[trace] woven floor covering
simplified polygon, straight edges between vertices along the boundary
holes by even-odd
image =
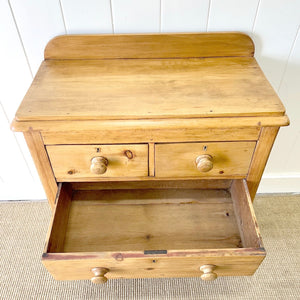
[[[105,285],[94,285],[89,281],[55,281],[43,266],[40,260],[51,214],[46,201],[36,202],[0,202],[0,299],[119,299],[264,299],[300,299],[300,195],[274,195],[257,197],[254,206],[267,253],[267,257],[254,275],[250,277],[223,277],[211,282],[203,282],[200,278],[132,279],[111,280]]]

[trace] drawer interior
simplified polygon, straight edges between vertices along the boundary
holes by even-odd
[[[163,186],[157,182],[147,186],[138,186],[134,190],[132,187],[128,188],[123,184],[111,182],[107,188],[91,185],[64,183],[60,184],[56,205],[46,247],[46,253],[142,251],[152,253],[176,250],[245,248],[261,248],[262,244],[246,183],[242,180],[233,180],[226,183],[222,182],[221,188],[202,186],[200,181],[184,184],[179,187],[174,183]]]

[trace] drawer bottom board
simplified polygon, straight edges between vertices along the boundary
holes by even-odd
[[[213,190],[200,193],[196,190],[187,190],[183,189],[178,191],[174,190],[134,190],[111,190],[99,192],[80,192],[75,198],[71,205],[64,243],[63,252],[133,251],[179,249],[235,248],[241,246],[241,240],[234,212],[233,205],[228,192],[223,190]],[[86,199],[96,198],[94,201]]]

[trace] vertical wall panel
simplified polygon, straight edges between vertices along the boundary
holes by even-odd
[[[24,139],[20,133],[15,134],[11,131],[9,126],[19,105],[31,82],[32,78],[30,71],[14,21],[7,1],[0,1],[0,37],[1,41],[0,54],[1,59],[0,78],[1,85],[0,94],[1,104],[0,127],[2,144],[0,148],[0,155],[1,159],[0,166],[0,175],[2,179],[0,191],[0,199],[7,199],[8,196],[11,199],[25,199],[44,198],[45,196],[40,183],[30,155],[25,143]],[[22,189],[16,186],[12,185],[23,185]],[[20,194],[23,190],[23,195]]]
[[[293,126],[289,127],[295,127],[300,133],[300,71],[300,23],[299,25],[299,30],[286,66],[286,68],[280,87],[279,92],[279,96],[285,100],[285,106],[290,119]]]
[[[32,70],[33,74],[35,74],[43,58],[43,51],[48,41],[56,35],[65,34],[65,30],[60,5],[59,0],[54,0],[50,1],[46,0],[10,0],[11,5],[24,45]]]
[[[282,175],[284,172],[289,173],[291,171],[287,168],[288,158],[291,154],[291,150],[295,142],[296,132],[294,112],[295,107],[291,109],[289,102],[293,102],[296,100],[289,100],[292,94],[297,94],[291,91],[299,85],[299,83],[295,85],[295,81],[289,82],[291,80],[290,69],[285,72],[286,67],[294,69],[293,57],[289,62],[289,65],[286,64],[290,54],[295,55],[290,52],[292,48],[295,40],[300,23],[300,1],[286,0],[262,0],[258,12],[253,34],[254,39],[256,46],[256,57],[268,79],[277,91],[280,87],[279,95],[287,109],[292,124],[286,128],[281,128],[277,139],[275,143],[269,160],[266,169],[264,176],[267,177],[276,174]],[[280,88],[281,82],[285,84],[285,91]],[[295,156],[293,159],[297,159]]]
[[[111,11],[110,0],[84,0],[86,1],[78,0],[61,0],[61,2],[67,33],[112,33],[112,26]]]
[[[253,1],[245,0],[226,0],[228,1],[220,0],[211,0],[210,11],[208,23],[208,31],[240,31],[248,33],[251,33],[256,14],[257,9],[259,0],[251,0]]]
[[[295,128],[294,132],[291,132],[293,139],[293,144],[291,148],[289,153],[285,171],[289,173],[293,173],[294,176],[297,175],[298,181],[298,188],[300,191],[300,161],[299,157],[300,149],[300,131],[299,122],[296,123],[298,123],[296,128]],[[299,108],[298,111],[299,113]]]
[[[1,64],[0,73],[0,82],[6,84],[1,84],[0,93],[0,100],[10,121],[12,120],[16,111],[32,80],[32,77],[30,71],[18,34],[13,18],[10,11],[10,8],[7,1],[0,1],[0,38],[1,42],[0,49]]]
[[[279,96],[284,100],[286,109],[291,122],[290,126],[286,128],[282,128],[279,136],[274,146],[273,152],[270,158],[270,161],[267,167],[266,171],[270,173],[279,172],[294,173],[298,173],[300,179],[300,119],[299,114],[300,116],[300,32],[298,31],[297,39],[296,40],[287,64],[285,73],[280,86],[279,92]]]
[[[158,32],[160,31],[160,0],[126,0],[128,1],[120,0],[111,0],[112,6],[114,29],[115,33],[125,33]]]
[[[253,33],[256,47],[256,56],[263,69],[264,72],[276,90],[279,88],[280,81],[282,77],[289,54],[297,32],[300,21],[300,1],[290,0],[262,0],[260,4],[259,8]]]
[[[0,175],[1,179],[0,186],[0,200],[4,200],[45,199],[46,197],[41,185],[34,181],[28,170],[26,163],[21,153],[13,133],[9,130],[9,124],[1,105],[0,108],[0,130],[1,140],[5,142],[0,146]]]
[[[161,30],[164,32],[183,32],[206,31],[207,22],[209,6],[209,0],[198,1],[196,0],[161,0]]]

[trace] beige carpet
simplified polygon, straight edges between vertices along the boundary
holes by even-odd
[[[207,283],[197,278],[171,279],[161,279],[111,280],[105,285],[92,285],[89,281],[67,282],[60,282],[54,281],[41,264],[40,258],[50,217],[50,211],[46,202],[24,202],[0,203],[0,299],[155,299],[300,299],[300,195],[296,196],[276,196],[258,197],[255,202],[255,209],[267,253],[267,257],[254,276],[250,277],[220,278],[213,282]]]

